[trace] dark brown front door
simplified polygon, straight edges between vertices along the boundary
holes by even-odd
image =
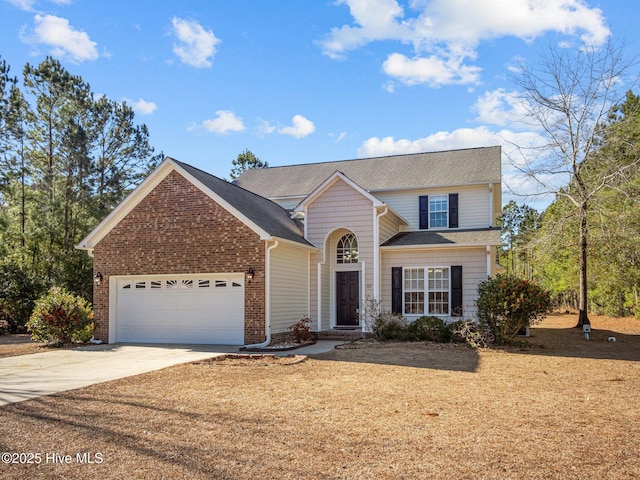
[[[336,272],[337,313],[336,326],[359,326],[359,272],[355,271],[353,272]]]

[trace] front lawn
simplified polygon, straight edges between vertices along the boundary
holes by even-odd
[[[339,350],[290,365],[265,362],[218,361],[184,365],[0,408],[2,452],[40,453],[40,464],[0,465],[1,478],[204,479],[370,479],[459,479],[494,478],[533,479],[640,478],[640,423],[638,413],[640,391],[640,322],[592,318],[595,331],[587,343],[581,330],[569,328],[577,317],[555,317],[533,330],[533,349],[473,350],[460,345],[406,344]]]

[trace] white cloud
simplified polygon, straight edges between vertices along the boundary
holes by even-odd
[[[358,157],[372,157],[392,155],[424,152],[497,145],[500,141],[499,137],[486,127],[456,129],[452,132],[438,132],[425,137],[414,140],[402,139],[397,140],[393,137],[372,137],[365,141],[358,150]]]
[[[90,40],[89,35],[85,32],[77,30],[71,27],[67,19],[51,15],[41,15],[37,14],[34,18],[35,26],[32,35],[27,36],[23,36],[22,40],[28,43],[38,43],[47,45],[52,48],[52,54],[58,57],[69,58],[71,61],[78,62],[97,59],[99,55],[96,46],[96,42]]]
[[[526,110],[524,105],[516,92],[506,92],[502,87],[493,91],[487,91],[479,97],[472,109],[478,113],[476,121],[481,123],[502,126],[516,122],[522,122],[526,114]]]
[[[328,133],[328,137],[334,140],[335,144],[344,140],[348,137],[348,132],[344,131],[339,133],[334,133],[332,132]]]
[[[145,101],[144,99],[140,99],[136,101],[128,100],[130,99],[125,99],[126,102],[129,103],[135,112],[141,115],[148,115],[154,112],[158,108],[156,103],[152,102]]]
[[[217,118],[203,121],[202,126],[208,131],[220,134],[226,134],[230,132],[240,132],[245,130],[245,127],[241,118],[237,117],[231,110],[220,110],[216,112]]]
[[[323,53],[331,58],[342,59],[348,52],[375,41],[395,41],[414,46],[414,56],[410,59],[405,55],[395,52],[390,54],[382,67],[389,76],[409,85],[424,83],[433,86],[452,83],[469,84],[478,84],[480,69],[468,64],[468,60],[476,60],[478,45],[484,41],[506,37],[515,37],[528,42],[549,32],[555,32],[571,37],[579,37],[586,45],[602,45],[610,34],[601,10],[589,7],[584,0],[547,0],[534,2],[530,0],[417,0],[410,2],[411,10],[408,15],[396,0],[339,0],[338,4],[348,4],[354,24],[332,29],[320,43]],[[393,85],[387,85],[388,90],[393,91]]]
[[[365,158],[413,153],[449,150],[501,145],[503,154],[502,162],[503,184],[503,191],[507,192],[504,198],[522,200],[527,197],[530,201],[540,202],[540,206],[544,207],[544,202],[548,203],[550,196],[539,197],[539,184],[533,179],[522,173],[518,168],[525,166],[528,153],[545,144],[544,138],[534,132],[528,131],[519,132],[505,129],[494,131],[485,126],[475,128],[462,128],[450,132],[442,131],[415,140],[405,139],[396,139],[392,137],[372,137],[365,141],[358,150],[358,157]],[[517,192],[516,196],[509,192]]]
[[[453,58],[445,59],[435,55],[427,57],[416,57],[410,59],[399,53],[392,53],[383,64],[383,71],[388,75],[397,79],[403,83],[409,85],[424,83],[436,88],[442,85],[457,84],[475,84],[479,83],[480,68],[461,64],[463,58]]]
[[[172,34],[176,36],[178,42],[174,43],[173,48],[173,52],[186,64],[198,68],[208,68],[212,66],[212,58],[216,51],[216,46],[221,42],[211,30],[205,30],[197,21],[186,20],[175,17],[172,20]]]
[[[273,125],[268,121],[263,119],[258,119],[259,124],[257,128],[258,134],[262,136],[266,135],[270,135],[276,131],[277,127]]]
[[[338,0],[335,4],[347,4],[357,26],[345,25],[339,28],[332,28],[328,37],[320,43],[324,54],[335,59],[343,59],[347,51],[355,49],[375,40],[391,40],[410,39],[411,33],[409,26],[404,24],[402,20],[404,16],[404,9],[394,0]]]
[[[10,4],[25,11],[31,12],[35,11],[35,6],[38,2],[38,0],[5,0]],[[72,0],[48,0],[52,3],[59,5],[70,5],[72,2]]]
[[[292,136],[296,138],[301,138],[305,137],[309,135],[315,131],[315,126],[313,122],[301,115],[295,115],[292,119],[292,126],[280,128],[277,132],[283,135],[288,135]]]
[[[34,11],[34,5],[36,4],[37,0],[7,0],[7,2],[16,7],[21,9],[22,10],[32,12],[30,11]]]

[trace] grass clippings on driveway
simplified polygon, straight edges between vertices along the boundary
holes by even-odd
[[[80,478],[343,479],[361,478],[392,479],[475,479],[479,478],[548,479],[640,479],[640,424],[638,410],[640,395],[640,337],[634,330],[637,321],[603,326],[586,343],[581,330],[570,328],[576,317],[554,317],[533,331],[531,342],[540,346],[529,350],[473,350],[460,346],[418,344],[336,350],[293,365],[264,364],[244,367],[224,361],[188,364],[0,408],[3,433],[0,444],[4,452],[38,452],[43,456],[40,465],[0,465],[1,478]],[[78,464],[75,454],[101,454],[102,464]],[[73,456],[70,464],[45,463],[45,453]],[[606,341],[613,331],[617,342]]]

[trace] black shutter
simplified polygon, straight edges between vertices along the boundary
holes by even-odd
[[[451,266],[451,316],[461,317],[463,313],[462,292],[462,266]]]
[[[403,282],[402,267],[392,267],[392,313],[400,314],[401,316],[403,310],[402,306],[403,302]]]
[[[429,196],[425,195],[423,196],[419,196],[419,229],[428,229],[429,212],[428,208],[429,204],[428,197]]]
[[[458,193],[449,194],[449,228],[458,228]]]

